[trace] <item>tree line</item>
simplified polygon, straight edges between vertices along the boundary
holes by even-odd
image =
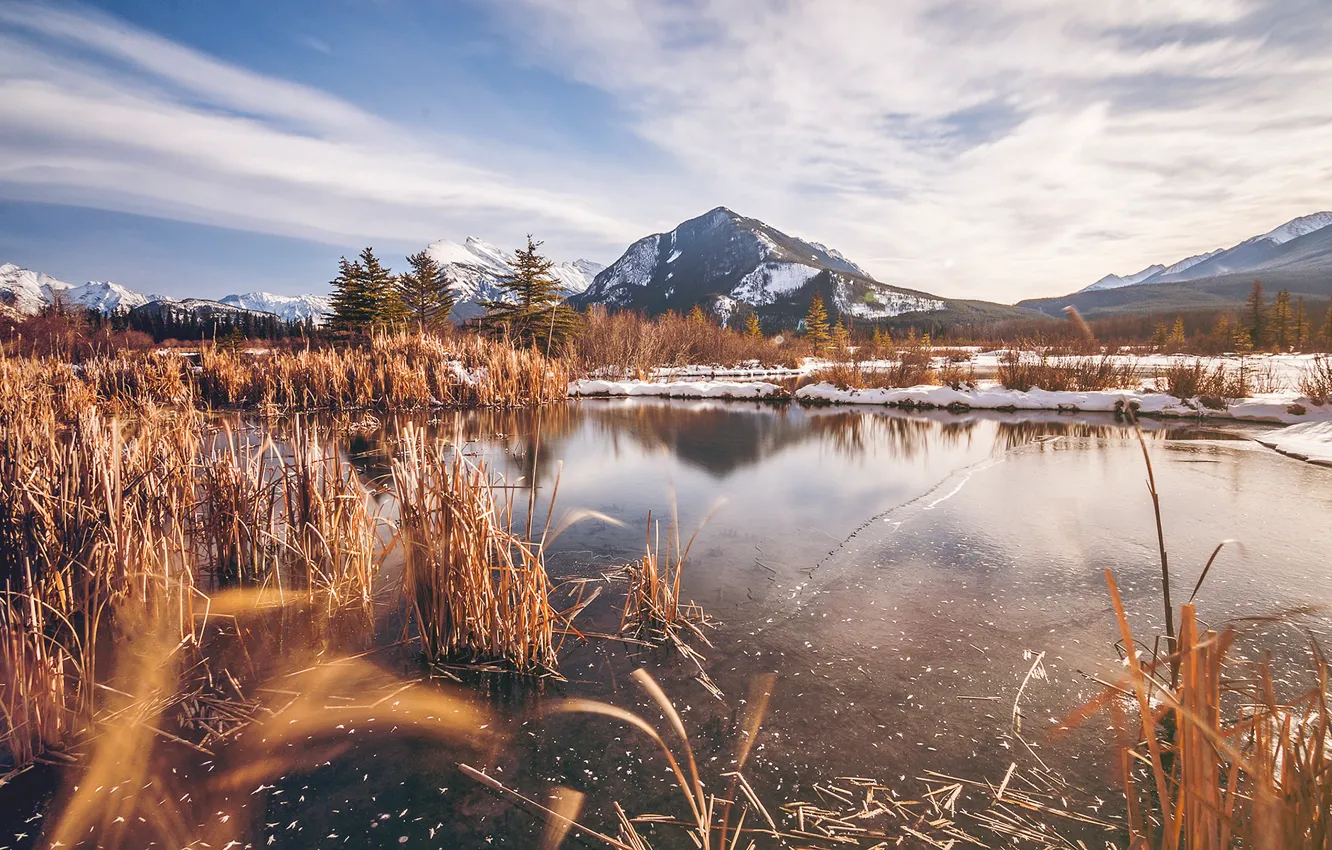
[[[444,326],[458,301],[452,283],[442,265],[424,249],[407,257],[409,271],[396,275],[379,261],[369,246],[353,262],[341,257],[338,276],[332,281],[334,312],[329,325],[335,332],[360,333],[376,328],[414,328],[419,332]],[[470,323],[481,332],[549,349],[574,331],[578,315],[566,304],[559,283],[551,275],[554,264],[540,253],[541,243],[528,235],[525,246],[516,251],[511,273],[495,281],[501,297],[478,302],[485,314]]]

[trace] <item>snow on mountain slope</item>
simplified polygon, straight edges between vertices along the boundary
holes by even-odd
[[[822,244],[794,238],[758,220],[744,217],[721,206],[663,233],[649,235],[631,245],[618,260],[599,274],[585,293],[570,300],[578,306],[602,305],[657,314],[669,310],[683,313],[700,304],[725,322],[742,303],[787,326],[803,315],[813,294],[822,294],[834,311],[868,319],[888,318],[908,312],[941,310],[947,306],[944,300],[877,282],[844,256]]]
[[[26,269],[10,263],[0,265],[0,303],[21,314],[32,315],[53,302],[57,295],[73,288],[71,284],[56,279],[47,274]]]
[[[428,254],[443,266],[461,305],[472,306],[472,312],[477,312],[476,302],[487,300],[499,300],[503,294],[497,285],[499,280],[513,272],[514,254],[474,237],[467,237],[463,244],[444,239],[430,244],[426,249]],[[595,276],[605,266],[586,259],[554,264],[550,273],[567,295],[580,293],[587,289]]]
[[[1299,238],[1332,226],[1332,211],[1322,211],[1295,218],[1261,235],[1249,238],[1228,249],[1218,249],[1181,260],[1167,267],[1153,265],[1134,275],[1123,277],[1114,274],[1108,275],[1078,292],[1087,292],[1119,288],[1132,285],[1177,282],[1245,272],[1262,268],[1280,255],[1280,246]]]
[[[1158,276],[1161,277],[1178,274],[1184,271],[1210,259],[1222,253],[1225,249],[1218,248],[1203,254],[1195,255],[1184,259],[1165,268]]]
[[[224,296],[218,302],[244,310],[275,314],[287,322],[303,322],[309,319],[316,326],[322,325],[333,310],[330,297],[309,294],[289,296],[263,292],[252,292]]]
[[[1154,264],[1134,274],[1124,276],[1109,274],[1080,291],[1093,291],[1111,289],[1134,285],[1149,279],[1164,271],[1166,267],[1159,264]]]
[[[110,281],[89,281],[86,285],[70,288],[62,296],[67,306],[84,308],[108,315],[125,313],[156,299],[156,296],[151,297],[132,291],[121,285]]]
[[[1276,245],[1280,245],[1299,237],[1332,225],[1332,211],[1322,211],[1316,213],[1296,218],[1262,235],[1245,241],[1251,242],[1267,241]]]

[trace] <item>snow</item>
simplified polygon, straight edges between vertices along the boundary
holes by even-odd
[[[785,390],[778,385],[755,381],[675,381],[662,383],[636,380],[617,381],[585,379],[570,383],[569,392],[571,396],[587,397],[606,396],[655,396],[677,398],[779,399],[787,397]]]
[[[218,301],[223,304],[245,310],[275,314],[287,322],[302,322],[308,319],[316,326],[321,325],[333,311],[331,299],[327,297],[308,294],[295,296],[290,296],[264,292],[253,292],[240,294],[227,295]]]
[[[1163,278],[1186,270],[1224,252],[1225,249],[1219,248],[1208,252],[1186,258],[1168,267],[1161,273],[1159,277]]]
[[[795,395],[796,400],[815,403],[862,404],[912,408],[934,408],[1016,410],[1043,410],[1118,413],[1134,409],[1140,414],[1150,416],[1226,419],[1256,422],[1332,421],[1332,405],[1318,404],[1310,399],[1289,394],[1273,394],[1235,401],[1219,409],[1211,409],[1197,399],[1181,400],[1167,394],[1142,390],[1115,390],[1083,392],[1032,390],[1026,392],[1008,389],[990,382],[961,388],[927,385],[904,388],[840,389],[833,384],[823,383],[802,387]]]
[[[150,298],[110,281],[89,281],[86,285],[70,288],[63,297],[68,305],[81,307],[99,312],[105,315],[124,313],[149,302]]]
[[[1257,442],[1284,454],[1319,465],[1332,467],[1332,419],[1298,424],[1255,437]]]
[[[769,261],[761,264],[748,274],[744,276],[732,291],[732,296],[740,301],[756,305],[769,304],[784,294],[801,288],[823,270],[817,267],[797,263],[774,261]]]
[[[660,242],[663,237],[658,234],[641,239],[632,245],[623,256],[598,276],[593,294],[599,297],[603,297],[620,287],[641,287],[647,285],[651,280],[659,251]],[[621,302],[627,295],[622,293],[616,300]]]
[[[480,300],[502,300],[506,294],[498,286],[499,279],[512,274],[515,255],[474,236],[468,236],[463,245],[444,238],[427,246],[426,252],[442,266],[461,302],[474,302]],[[566,294],[581,293],[587,289],[604,266],[589,260],[581,259],[571,262],[555,263],[549,274]]]
[[[1323,211],[1296,218],[1264,234],[1249,241],[1259,241],[1264,240],[1280,245],[1299,237],[1319,230],[1332,224],[1332,212]]]
[[[666,262],[668,263],[672,263],[676,260],[682,255],[681,251],[677,249],[672,251]]]
[[[0,302],[23,314],[33,315],[54,301],[57,293],[62,293],[73,288],[70,284],[57,280],[49,275],[7,263],[0,266]]]
[[[1092,284],[1080,291],[1095,291],[1119,288],[1138,284],[1167,271],[1166,267],[1159,264],[1154,264],[1136,273],[1125,276],[1109,274]]]

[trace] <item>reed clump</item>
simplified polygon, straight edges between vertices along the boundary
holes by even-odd
[[[1245,397],[1248,393],[1241,374],[1220,363],[1210,366],[1201,359],[1196,358],[1191,361],[1184,359],[1177,359],[1157,370],[1157,386],[1172,396],[1184,400],[1196,398],[1225,400]]]
[[[337,455],[298,435],[291,450],[280,450],[271,443],[245,447],[234,434],[217,434],[200,412],[137,401],[138,413],[126,419],[106,415],[93,405],[67,420],[70,384],[43,384],[41,369],[0,359],[0,378],[11,381],[0,399],[0,549],[0,654],[0,737],[14,767],[25,765],[46,751],[70,746],[96,721],[116,674],[102,663],[114,644],[146,622],[171,635],[182,652],[197,653],[203,641],[195,623],[210,594],[234,586],[263,588],[306,601],[314,619],[327,618],[332,608],[368,603],[382,554],[367,492]],[[199,670],[199,657],[191,655],[189,669]]]
[[[1129,831],[1135,846],[1151,848],[1325,848],[1332,844],[1332,713],[1328,699],[1329,664],[1315,644],[1310,686],[1299,695],[1280,697],[1270,661],[1247,663],[1233,658],[1234,629],[1217,632],[1200,627],[1194,604],[1182,605],[1175,653],[1140,661],[1113,575],[1106,573],[1130,668],[1125,686],[1109,692],[1098,702],[1111,706],[1121,731],[1121,776],[1128,799]],[[1127,720],[1123,694],[1128,693],[1138,720]]]
[[[1109,353],[1092,356],[1057,356],[1042,347],[1020,346],[1003,352],[999,358],[997,378],[1004,387],[1025,392],[1035,389],[1057,392],[1068,391],[1082,392],[1132,388],[1139,384],[1136,366]]]
[[[493,479],[485,462],[469,459],[454,445],[443,440],[429,440],[422,431],[409,427],[404,435],[400,455],[392,462],[394,487],[399,507],[399,531],[405,565],[404,592],[423,652],[434,662],[502,663],[524,672],[554,670],[556,662],[553,632],[557,614],[549,602],[550,585],[545,568],[542,542],[515,532],[513,500],[503,497],[503,482]]]

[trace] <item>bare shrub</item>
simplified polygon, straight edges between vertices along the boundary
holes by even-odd
[[[1303,367],[1299,380],[1298,389],[1301,394],[1312,399],[1326,401],[1332,398],[1332,356],[1326,355],[1319,355],[1308,364]]]

